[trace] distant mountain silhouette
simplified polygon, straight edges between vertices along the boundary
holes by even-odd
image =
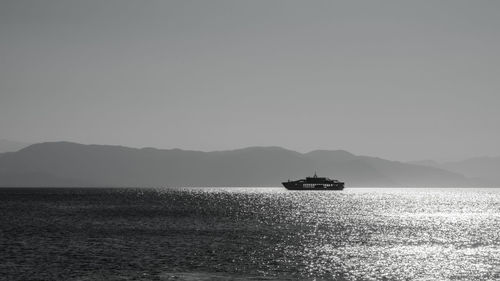
[[[0,153],[8,152],[12,152],[17,151],[30,145],[31,144],[26,143],[8,140],[4,139],[0,139]]]
[[[304,154],[278,147],[251,147],[237,150],[206,152],[175,149],[167,150],[148,148],[137,149],[119,146],[101,145],[85,145],[67,142],[52,142],[35,144],[15,152],[5,153],[0,156],[0,186],[280,186],[281,181],[309,176],[316,171],[318,175],[332,177],[345,181],[347,186],[465,186],[470,184],[465,177],[459,174],[436,168],[391,161],[373,157],[357,156],[346,151],[338,150],[334,151],[318,150]]]
[[[477,186],[500,187],[500,157],[477,157],[459,161],[441,163],[431,160],[413,161],[408,163],[447,170],[456,173],[464,175],[466,177]]]
[[[412,164],[424,166],[426,166],[440,168],[440,163],[436,162],[438,161],[431,160],[427,159],[429,160],[426,160],[412,161],[406,163]]]
[[[475,157],[477,158],[472,158],[461,161],[451,162],[444,163],[438,166],[444,169],[465,175],[467,177],[472,178],[481,183],[487,186],[500,186],[500,157]]]

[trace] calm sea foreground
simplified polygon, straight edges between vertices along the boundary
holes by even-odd
[[[288,191],[282,188],[105,189],[90,188],[86,189],[54,188],[25,189],[3,188],[0,193],[0,279],[5,280],[500,280],[500,189],[378,188],[349,188],[343,191]]]

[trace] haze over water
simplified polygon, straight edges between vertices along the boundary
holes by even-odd
[[[280,188],[196,188],[192,189],[0,189],[0,269],[4,280],[297,280],[497,280],[500,276],[500,240],[498,229],[500,222],[500,189],[466,189],[348,188],[341,192],[305,191],[293,192]]]

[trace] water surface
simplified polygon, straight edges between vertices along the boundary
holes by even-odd
[[[7,280],[485,280],[500,280],[500,189],[454,189],[354,188],[341,191],[289,191],[280,188],[114,189],[0,189],[0,278]]]

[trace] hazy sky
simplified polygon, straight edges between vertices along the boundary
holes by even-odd
[[[449,159],[483,155],[500,156],[500,1],[400,1],[138,1],[0,0],[0,138],[30,142],[64,140],[91,143],[205,150],[218,150],[260,145],[276,145],[300,151],[319,149],[345,149],[357,154],[372,155],[396,160]]]

